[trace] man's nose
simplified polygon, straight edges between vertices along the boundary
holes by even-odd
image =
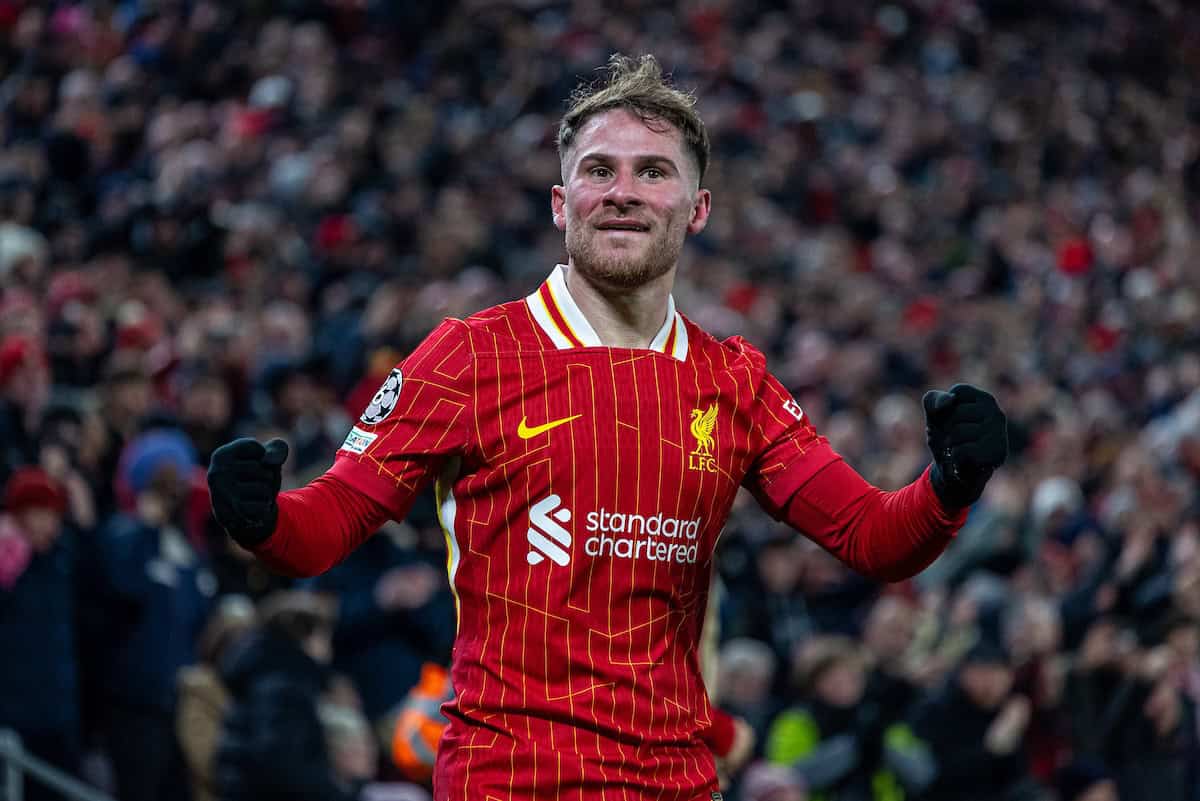
[[[640,205],[641,201],[635,177],[631,174],[622,172],[618,174],[609,187],[604,197],[605,203],[621,208]]]

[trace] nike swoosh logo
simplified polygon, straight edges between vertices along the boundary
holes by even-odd
[[[575,415],[555,420],[533,427],[529,427],[524,416],[520,422],[517,430],[518,436],[522,439],[529,439],[539,435],[559,426],[570,422],[582,416],[582,414]]]

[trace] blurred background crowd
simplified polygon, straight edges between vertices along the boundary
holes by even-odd
[[[885,489],[908,483],[928,464],[919,395],[963,379],[995,391],[1008,415],[1012,452],[948,553],[915,581],[884,587],[866,581],[764,517],[751,502],[739,503],[720,543],[714,699],[757,732],[755,752],[725,794],[746,801],[1200,801],[1200,268],[1196,267],[1200,188],[1200,10],[1185,0],[735,0],[391,3],[380,0],[97,0],[0,3],[0,719],[34,752],[124,800],[423,798],[454,625],[441,536],[428,498],[327,575],[297,585],[265,572],[211,524],[203,474],[211,450],[237,435],[288,439],[287,487],[319,475],[390,367],[440,320],[527,294],[565,254],[549,214],[549,187],[559,179],[552,138],[568,92],[614,52],[654,52],[682,87],[696,92],[714,144],[712,221],[685,249],[675,299],[683,312],[718,336],[741,334],[760,347],[817,427],[864,476]]]

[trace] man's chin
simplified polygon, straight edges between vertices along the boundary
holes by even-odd
[[[669,266],[665,269],[648,263],[643,259],[601,259],[588,263],[575,262],[581,273],[594,280],[614,287],[631,288],[638,287],[661,276],[669,270]]]
[[[609,237],[609,241],[572,242],[568,236],[568,251],[576,268],[593,282],[615,288],[626,289],[639,287],[670,272],[678,257],[678,251],[662,246],[662,242],[644,241],[642,236],[632,237]]]

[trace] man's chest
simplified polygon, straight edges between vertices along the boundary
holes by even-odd
[[[616,357],[591,352],[478,360],[474,392],[474,450],[454,489],[463,551],[505,569],[475,576],[494,591],[527,607],[589,613],[619,600],[654,597],[674,610],[699,601],[716,541],[755,452],[749,384],[660,355]],[[623,617],[611,624],[614,631],[634,624]]]
[[[611,500],[676,507],[736,488],[749,467],[755,451],[750,382],[728,372],[717,372],[650,352],[632,355],[627,352],[590,349],[568,354],[554,352],[525,357],[507,356],[480,359],[475,392],[477,457],[485,468],[516,474],[542,471],[551,484],[565,483],[598,501]]]
[[[661,567],[682,570],[707,563],[741,481],[753,461],[755,436],[748,408],[753,404],[748,384],[656,353],[622,358],[591,351],[478,360],[475,396],[475,444],[470,466],[454,493],[478,524],[471,542],[478,550],[539,566],[549,562],[570,569],[625,565],[664,576]]]

